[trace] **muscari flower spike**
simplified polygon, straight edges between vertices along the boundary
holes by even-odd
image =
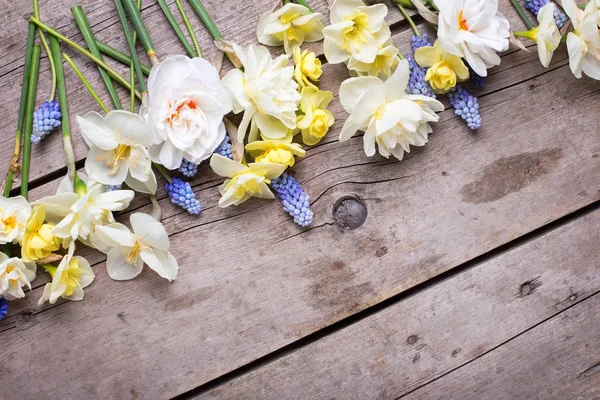
[[[122,185],[120,184],[116,185],[106,185],[106,191],[109,192],[117,190],[121,190],[122,189]]]
[[[57,127],[61,124],[61,119],[62,115],[60,110],[60,106],[58,102],[54,100],[46,101],[34,111],[33,118],[33,130],[31,136],[31,142],[34,144],[38,144],[42,139],[48,135]]]
[[[0,320],[4,319],[8,313],[8,303],[4,298],[0,298]]]
[[[469,93],[462,85],[457,85],[453,90],[448,93],[448,98],[450,103],[455,110],[455,114],[460,116],[467,124],[470,129],[475,130],[481,128],[481,117],[479,113],[479,104],[477,98]]]
[[[525,7],[529,10],[535,15],[537,16],[541,8],[550,2],[550,0],[525,0]],[[568,20],[568,17],[555,6],[554,14],[554,18],[559,29],[562,29]]]
[[[279,177],[272,180],[270,185],[272,189],[276,191],[282,202],[284,210],[295,219],[293,221],[304,228],[312,223],[313,213],[310,208],[310,197],[293,177],[286,172],[285,172]]]
[[[172,183],[166,183],[165,187],[171,200],[171,202],[183,208],[191,214],[198,215],[201,211],[201,206],[199,201],[197,200],[190,184],[178,178],[172,178]]]
[[[221,143],[217,148],[215,151],[215,153],[228,158],[231,159],[233,158],[232,153],[232,147],[230,139],[228,135],[225,135],[225,137]]]
[[[469,72],[470,76],[470,79],[473,84],[475,88],[482,88],[485,86],[486,82],[486,77],[482,77],[480,76],[468,65]]]
[[[413,55],[409,55],[405,58],[408,60],[410,69],[410,76],[407,91],[409,94],[430,96],[432,98],[437,98],[433,90],[425,79],[427,69],[422,67],[416,63]],[[426,33],[421,37],[412,34],[411,39],[413,53],[421,47],[428,46],[433,46]]]
[[[190,161],[184,158],[178,170],[185,176],[188,177],[192,177],[196,175],[199,166]]]

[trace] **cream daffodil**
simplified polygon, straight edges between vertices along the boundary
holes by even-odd
[[[295,157],[304,157],[306,153],[298,143],[292,143],[293,135],[292,133],[282,140],[260,140],[246,144],[246,151],[259,163],[271,163],[280,164],[291,168],[295,163]]]
[[[133,213],[130,217],[133,234],[124,224],[116,223],[96,227],[96,237],[107,245],[109,249],[107,253],[107,271],[110,277],[115,280],[129,280],[140,274],[143,268],[144,263],[163,278],[171,281],[175,280],[179,268],[176,259],[169,251],[170,243],[168,235],[163,225],[150,215],[142,213]]]
[[[152,133],[145,121],[138,115],[125,111],[117,110],[110,112],[104,117],[95,112],[89,112],[84,117],[78,116],[77,120],[83,137],[90,148],[85,164],[86,173],[91,179],[106,185],[119,185],[124,182],[137,190],[154,195],[157,189],[157,183],[147,148],[154,144]]]
[[[574,0],[563,0],[563,9],[571,20],[574,31],[567,34],[567,47],[569,55],[570,68],[576,78],[581,78],[582,72],[593,79],[600,80],[600,35],[596,13],[597,11],[596,0],[591,0],[587,5],[584,10],[579,9]]]
[[[390,34],[389,29],[382,29],[385,25],[384,19],[387,14],[387,7],[382,4],[367,6],[360,0],[336,0],[332,3],[330,16],[331,24],[323,29],[324,41],[324,53],[328,61],[333,64],[345,62],[351,57],[361,62],[369,64],[375,60],[379,47],[379,43],[387,41]]]
[[[14,241],[21,242],[25,229],[26,224],[31,215],[31,206],[24,197],[20,196],[8,198],[0,196],[0,244],[10,243]]]
[[[541,63],[544,67],[548,67],[550,63],[555,50],[558,48],[561,40],[561,34],[554,17],[555,8],[555,4],[550,2],[541,8],[538,13],[537,18],[539,25],[528,31],[522,32],[514,32],[515,36],[524,37],[528,38],[537,44],[538,53]]]
[[[418,49],[415,53],[415,61],[422,67],[428,68],[425,78],[436,93],[446,93],[456,86],[457,82],[462,82],[469,78],[469,71],[463,62],[461,58],[449,53],[442,48],[439,40],[436,40],[433,46],[425,46]]]
[[[340,100],[345,110],[351,114],[345,123],[340,134],[340,141],[347,141],[359,130],[365,131],[364,140],[364,150],[367,156],[373,156],[376,151],[375,143],[380,154],[385,157],[392,155],[402,161],[405,152],[410,152],[410,146],[423,146],[427,141],[427,136],[432,130],[429,123],[438,121],[439,117],[436,113],[444,109],[443,105],[438,101],[427,96],[406,94],[405,90],[409,80],[410,71],[408,61],[403,59],[394,73],[385,83],[376,77],[365,77],[351,78],[343,82],[340,88]]]
[[[223,79],[223,83],[231,92],[233,96],[233,112],[238,113],[244,111],[244,115],[238,130],[238,142],[243,143],[249,127],[251,141],[258,137],[258,132],[270,139],[283,139],[289,130],[296,128],[296,110],[301,97],[297,90],[298,85],[293,78],[294,72],[294,67],[288,65],[288,57],[284,54],[273,61],[267,47],[251,45],[245,50],[233,43],[234,49],[244,68],[243,72],[238,69],[230,70]]]
[[[50,223],[45,223],[46,215],[46,209],[45,205],[35,205],[33,209],[31,216],[26,225],[21,247],[22,257],[23,261],[28,262],[46,258],[53,252],[60,248],[60,241],[58,237],[53,234],[54,224]]]
[[[24,262],[20,259],[15,257],[9,258],[5,253],[0,253],[0,296],[8,300],[26,297],[22,287],[27,286],[31,291],[31,282],[36,278],[36,264],[31,262]]]
[[[286,53],[290,54],[304,42],[315,42],[321,40],[323,36],[322,32],[324,27],[321,21],[322,17],[320,13],[316,13],[312,12],[302,5],[289,3],[273,13],[267,14],[260,19],[257,30],[258,41],[263,44],[270,46],[278,46],[283,44]]]
[[[318,82],[322,74],[322,70],[321,61],[319,60],[314,52],[303,51],[298,47],[293,51],[293,58],[295,66],[294,73],[294,78],[300,87],[308,87],[308,86],[316,88],[313,82]]]
[[[215,153],[211,158],[210,165],[214,172],[223,177],[229,178],[218,188],[222,196],[219,202],[219,206],[223,208],[232,205],[238,205],[252,197],[256,197],[268,199],[275,198],[268,186],[270,180],[279,177],[287,167],[281,164],[263,162],[251,163],[247,166]]]
[[[509,49],[510,25],[507,19],[498,12],[498,0],[433,0],[440,11],[439,15],[437,35],[442,47],[448,52],[457,56],[465,58],[467,62],[478,75],[483,77],[487,76],[487,68],[500,64],[501,60],[497,53]]]
[[[301,110],[305,113],[298,116],[297,126],[301,131],[304,144],[311,146],[320,142],[334,122],[334,118],[331,112],[327,108],[333,99],[333,94],[328,91],[320,91],[317,89],[308,87],[303,89],[302,93]]]
[[[61,260],[57,268],[51,265],[44,265],[43,268],[52,276],[52,281],[46,284],[42,295],[37,304],[41,305],[48,300],[50,304],[54,304],[59,297],[73,301],[83,300],[84,294],[83,289],[91,284],[95,277],[95,275],[89,263],[85,258],[78,256],[73,256],[76,244],[72,243],[69,247],[68,252]]]
[[[364,63],[353,57],[350,57],[347,63],[348,69],[355,72],[359,76],[366,76],[364,75],[376,76],[382,79],[387,79],[393,73],[399,62],[399,51],[394,45],[390,37],[392,33],[385,33],[389,31],[389,27],[384,24],[376,38],[378,45],[378,49],[374,61],[370,63]]]

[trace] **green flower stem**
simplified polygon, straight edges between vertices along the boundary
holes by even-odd
[[[189,0],[190,4],[205,26],[211,35],[215,40],[224,39],[224,37],[208,13],[203,5],[200,0]]]
[[[439,8],[438,8],[433,0],[428,0],[429,5],[436,11],[439,12]]]
[[[91,29],[84,11],[81,6],[76,6],[71,8],[71,11],[77,25],[91,53],[98,58],[102,60],[101,54],[95,42],[95,38]],[[121,104],[116,90],[108,73],[101,68],[98,68],[112,102],[115,108],[121,109]]]
[[[155,195],[149,195],[149,198],[151,202],[152,206],[152,211],[151,215],[158,221],[160,222],[162,218],[162,210],[159,204]]]
[[[100,52],[109,57],[126,65],[130,65],[132,59],[126,54],[99,40],[96,40]],[[141,71],[144,75],[149,76],[151,68],[148,65],[140,64]]]
[[[15,144],[13,154],[10,160],[4,184],[4,197],[9,198],[15,174],[18,173],[20,167],[18,163],[20,155],[23,129],[26,112],[28,96],[28,88],[32,59],[35,38],[36,28],[34,24],[29,23],[23,76],[16,133],[15,138]]]
[[[202,57],[202,53],[198,42],[193,29],[185,11],[182,5],[180,0],[175,0],[177,6],[180,14],[182,18],[190,36],[198,57]]]
[[[79,78],[85,87],[86,87],[90,94],[105,113],[108,113],[109,111],[108,107],[104,103],[92,87],[81,71],[68,55],[63,53],[63,57],[73,70]]]
[[[50,50],[44,33],[40,31],[39,36],[49,61],[50,67],[51,68],[52,82],[51,91],[49,100],[53,100],[55,96],[56,86],[56,75],[54,62],[51,56]],[[38,19],[40,19],[39,10],[38,0],[34,0],[33,3],[34,12],[34,16]]]
[[[523,8],[520,4],[518,0],[511,0],[513,7],[526,26],[528,30],[532,29],[534,26],[527,14]]]
[[[152,64],[155,65],[159,62],[152,42],[150,36],[141,16],[141,14],[133,0],[123,0],[123,4],[133,26],[136,31],[140,41],[146,52]]]
[[[311,12],[315,11],[310,7],[310,5],[304,0],[295,0],[297,4],[304,6],[306,8]]]
[[[137,79],[140,85],[141,93],[148,92],[145,83],[145,79],[142,73],[141,64],[136,49],[136,34],[134,30],[133,37],[129,29],[129,27],[122,0],[115,0],[115,3],[119,17],[128,46],[130,54],[130,65],[134,65],[130,75],[134,75],[134,70],[137,75]],[[132,89],[133,91],[134,84],[132,84]]]
[[[174,32],[190,57],[196,57],[197,55],[195,51],[183,33],[173,15],[166,4],[165,0],[157,0],[160,7],[163,13],[167,19]]]
[[[156,163],[152,163],[152,164],[158,171],[169,184],[173,183],[172,182],[172,180],[165,169],[162,165]]]
[[[54,37],[50,37],[50,45],[56,68],[58,99],[60,105],[62,117],[61,118],[61,125],[63,144],[65,154],[65,158],[68,170],[68,175],[71,182],[74,182],[75,172],[76,170],[74,153],[71,140],[67,98],[65,80],[59,41]]]
[[[406,8],[414,9],[415,7],[411,0],[393,0],[394,3],[399,4]]]
[[[118,83],[128,90],[132,88],[127,80],[126,80],[113,69],[97,57],[81,46],[64,36],[54,29],[46,25],[32,16],[30,20],[39,27],[51,35],[70,46],[72,48],[88,58],[102,68]],[[141,96],[139,92],[136,91],[136,97],[141,100]]]
[[[403,5],[402,5],[400,0],[394,0],[394,1],[396,5],[410,25],[412,29],[415,34],[416,35],[420,37],[422,36],[416,25],[413,20],[407,12]]]
[[[40,46],[35,45],[32,52],[29,79],[27,91],[27,99],[24,124],[23,151],[23,162],[21,172],[21,176],[22,180],[21,185],[21,195],[27,199],[28,194],[28,186],[30,165],[31,149],[31,135],[33,128],[33,115],[35,106],[37,86],[39,72],[40,52]]]

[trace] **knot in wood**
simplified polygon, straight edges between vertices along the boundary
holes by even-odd
[[[356,196],[350,195],[338,199],[334,205],[333,212],[334,222],[344,229],[349,230],[353,230],[363,225],[367,217],[367,210],[366,206],[362,200]]]

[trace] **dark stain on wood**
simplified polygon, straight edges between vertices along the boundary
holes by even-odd
[[[387,254],[388,252],[388,248],[384,246],[381,246],[375,253],[376,257],[380,258]]]
[[[19,313],[16,317],[16,326],[19,330],[28,329],[35,325],[36,321],[35,309],[28,309]]]
[[[345,265],[343,261],[337,260],[338,261],[334,261],[333,265],[333,269],[335,270],[339,270],[343,268],[344,268]]]
[[[418,335],[413,335],[415,334],[411,335],[407,338],[406,343],[410,345],[416,344],[419,340],[420,339]]]
[[[534,182],[541,177],[549,173],[558,166],[559,160],[563,157],[563,153],[562,149],[552,148],[536,152],[529,152],[509,157],[501,158],[485,168],[480,176],[477,180],[463,186],[461,190],[462,200],[468,203],[478,204],[492,202],[500,199],[511,193],[517,192]]]
[[[543,283],[538,280],[540,278],[535,278],[535,279],[528,281],[524,282],[520,287],[519,291],[519,295],[520,297],[524,297],[534,293],[542,284]]]
[[[413,364],[419,361],[420,359],[420,354],[418,351],[413,358],[412,361]]]
[[[462,350],[461,348],[456,348],[458,349],[453,350],[451,354],[452,357],[456,357]]]
[[[333,216],[335,223],[344,229],[349,230],[353,230],[358,228],[363,225],[367,217],[367,208],[364,202],[357,196],[352,195],[350,196],[345,196],[337,200],[333,208]]]

